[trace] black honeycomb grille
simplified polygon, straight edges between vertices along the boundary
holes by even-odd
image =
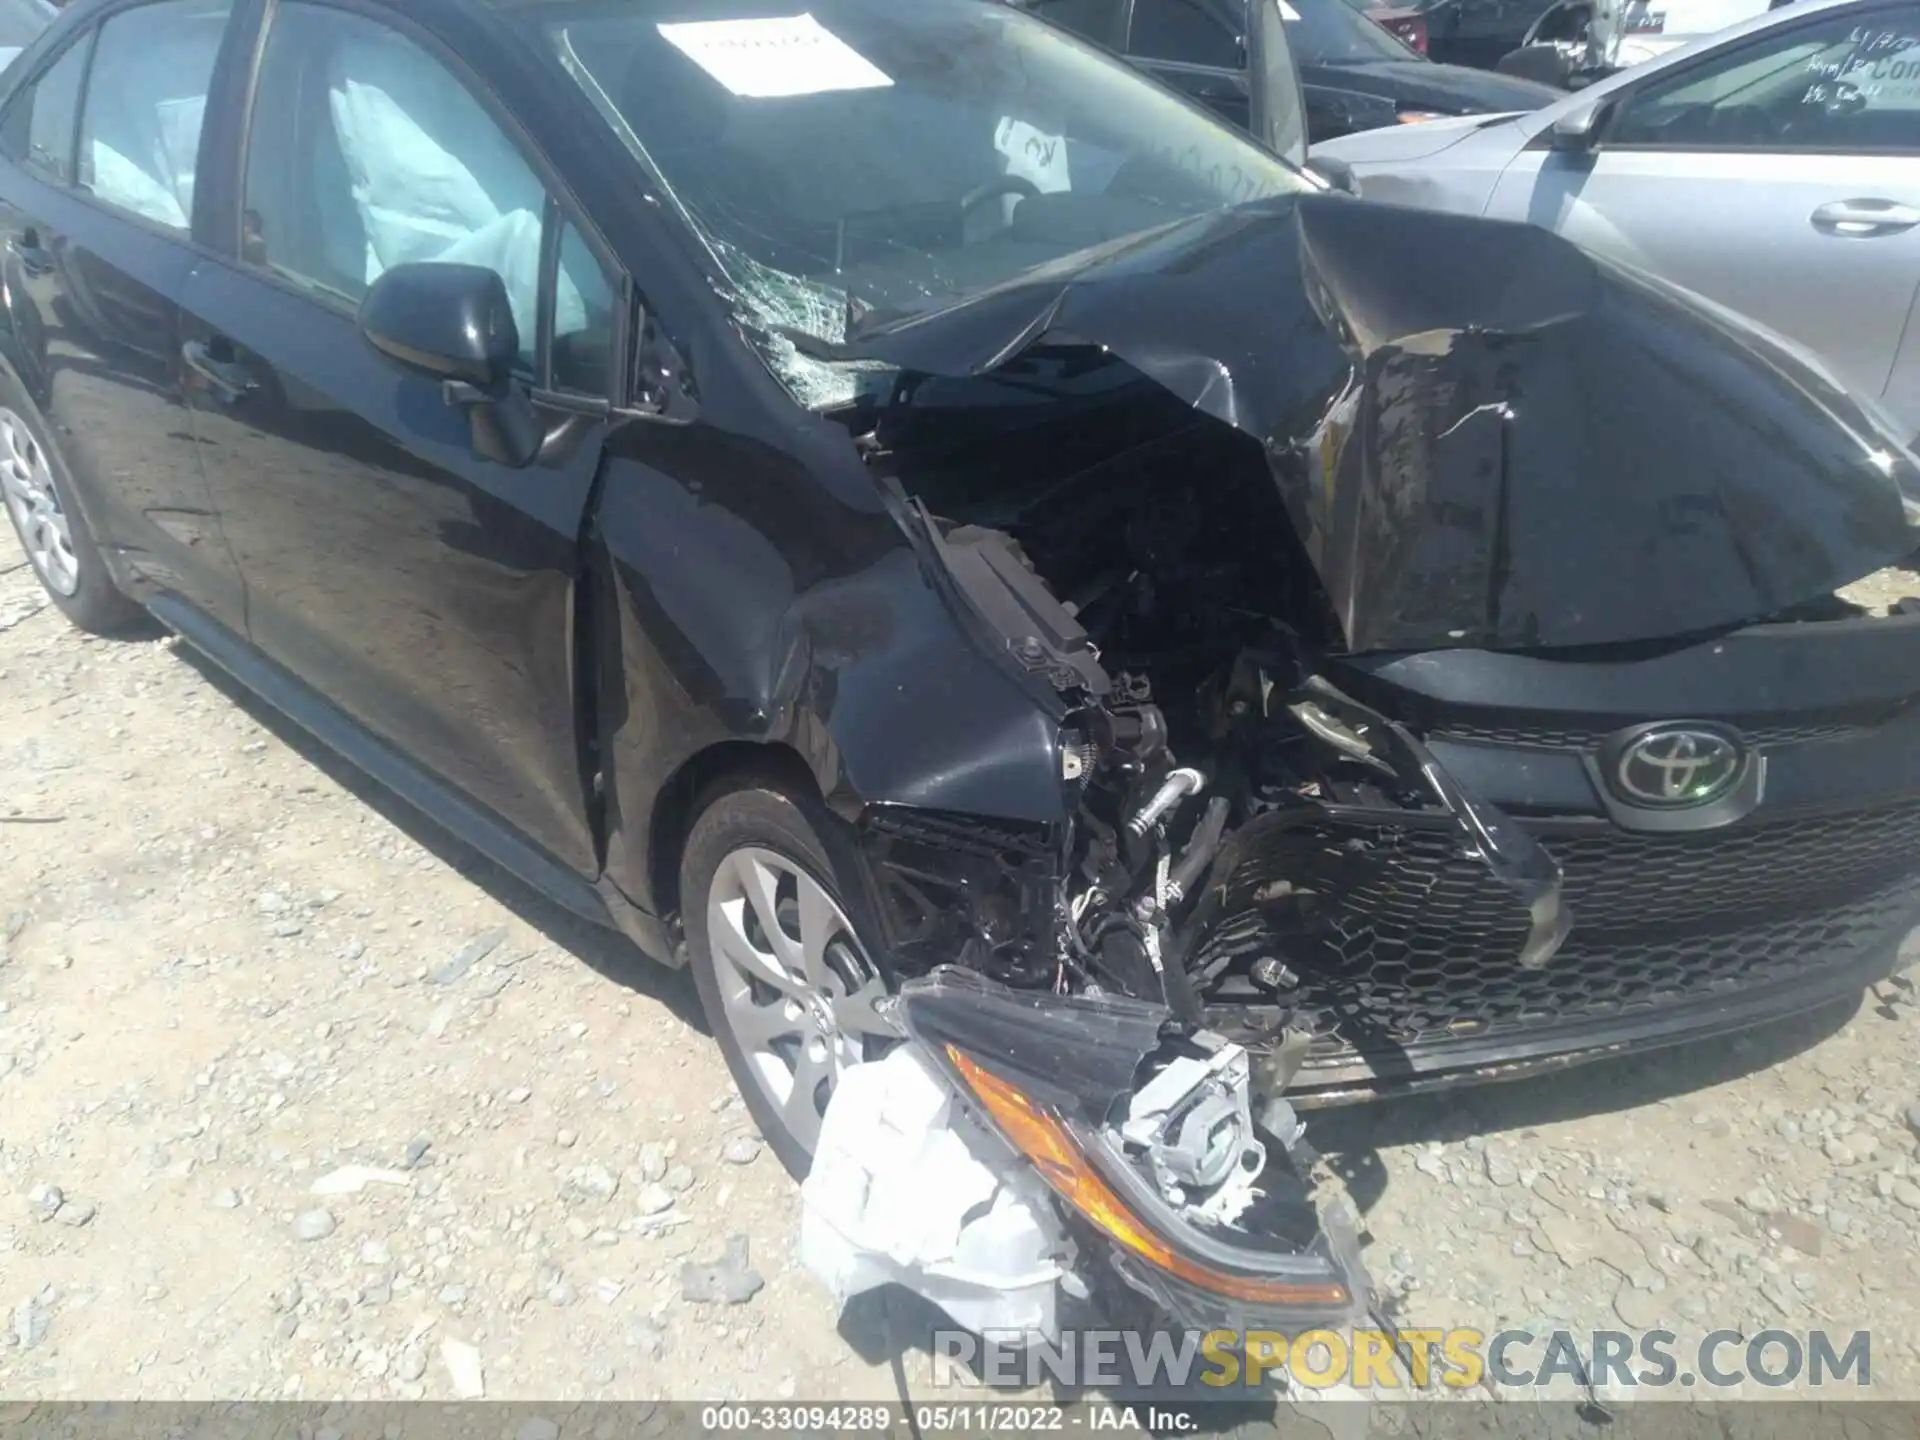
[[[1574,1026],[1794,981],[1890,934],[1914,910],[1920,872],[1920,805],[1736,828],[1690,836],[1646,836],[1611,830],[1543,838],[1562,866],[1575,928],[1562,952],[1539,971],[1524,970],[1512,961],[1527,931],[1524,913],[1443,830],[1299,831],[1247,860],[1230,883],[1228,915],[1199,953],[1201,965],[1230,952],[1283,954],[1300,977],[1306,1013],[1324,1054]],[[1257,998],[1228,968],[1213,999],[1224,1006]]]

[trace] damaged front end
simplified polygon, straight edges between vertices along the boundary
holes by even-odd
[[[1305,196],[1232,210],[1103,247],[944,309],[874,323],[821,353],[880,368],[858,401],[836,412],[891,501],[930,585],[1053,727],[1057,771],[1015,818],[868,802],[858,816],[871,895],[915,1060],[936,1083],[898,1086],[937,1100],[899,1134],[962,1129],[981,1167],[939,1236],[895,1244],[873,1197],[922,1180],[875,1138],[894,1131],[879,1093],[840,1155],[824,1140],[808,1202],[844,1245],[822,1264],[845,1294],[883,1271],[932,1296],[936,1256],[965,1254],[995,1214],[1022,1233],[1013,1288],[1089,1285],[1097,1271],[1194,1325],[1297,1320],[1364,1308],[1364,1283],[1344,1226],[1315,1216],[1293,1107],[1324,1099],[1323,1054],[1351,1044],[1367,1076],[1419,1080],[1450,1063],[1432,1038],[1476,1044],[1494,1022],[1445,1004],[1445,991],[1501,977],[1509,1036],[1555,1009],[1557,958],[1577,922],[1552,851],[1568,833],[1590,864],[1580,904],[1646,892],[1591,864],[1603,821],[1539,828],[1549,772],[1523,744],[1500,770],[1423,720],[1376,671],[1468,673],[1449,653],[1559,688],[1786,616],[1915,550],[1914,459],[1876,416],[1798,356],[1538,231]],[[1492,1037],[1502,1065],[1600,1053],[1584,1039]],[[1416,986],[1390,950],[1429,922],[1449,932]],[[1052,1315],[1030,1295],[1000,1316],[1045,1331]],[[1634,696],[1604,696],[1592,709],[1633,717]],[[1030,1172],[1047,1182],[1039,1202],[1007,1177]],[[1525,825],[1485,797],[1489,775]],[[1088,1271],[1088,1236],[1112,1263]],[[862,1081],[833,1110],[858,1110]]]
[[[906,985],[892,1006],[909,1043],[845,1074],[829,1108],[804,1194],[801,1260],[843,1299],[888,1284],[903,1284],[976,1333],[1057,1341],[1066,1304],[1092,1304],[1111,1318],[1132,1297],[1189,1329],[1283,1329],[1350,1322],[1368,1309],[1369,1292],[1351,1223],[1339,1208],[1325,1220],[1314,1205],[1310,1154],[1285,1099],[1260,1087],[1244,1048],[1184,1025],[1166,1007],[1110,995],[1053,996],[1015,990],[951,967]]]
[[[1445,958],[1522,978],[1546,968],[1580,918],[1565,902],[1553,847],[1486,797],[1368,662],[1391,655],[1412,673],[1448,670],[1447,655],[1522,657],[1571,695],[1585,660],[1671,650],[1805,608],[1916,548],[1915,461],[1875,414],[1799,355],[1539,230],[1302,195],[1218,212],[1106,245],[942,308],[868,321],[828,350],[837,361],[888,367],[839,418],[887,493],[932,585],[1057,727],[1057,819],[1016,821],[873,803],[860,816],[885,946],[902,978],[950,963],[1051,995],[1120,994],[1167,1006],[1187,1026],[1219,1029],[1286,1080],[1303,1058],[1302,1009],[1317,1037],[1336,1025],[1380,1073],[1411,1074],[1410,1047],[1455,1021],[1429,1000],[1399,1004],[1357,961],[1378,918],[1415,930],[1422,912],[1466,917]],[[1503,805],[1553,799],[1520,750],[1498,780]],[[1602,695],[1594,709],[1631,713],[1637,697]]]
[[[1009,651],[1060,694],[1063,824],[1023,828],[890,806],[871,807],[863,821],[891,956],[908,973],[936,964],[891,1002],[910,1045],[844,1076],[828,1111],[808,1186],[803,1258],[842,1298],[887,1283],[905,1284],[970,1329],[1056,1337],[1061,1294],[1092,1303],[1110,1318],[1134,1300],[1191,1331],[1285,1329],[1353,1321],[1370,1302],[1347,1204],[1317,1207],[1304,1131],[1284,1093],[1312,1038],[1295,1024],[1297,976],[1275,936],[1337,919],[1305,885],[1275,884],[1251,896],[1251,928],[1236,879],[1255,858],[1292,845],[1318,848],[1347,800],[1441,829],[1506,892],[1521,923],[1520,964],[1546,965],[1569,931],[1557,866],[1529,834],[1467,792],[1405,728],[1343,693],[1286,646],[1243,651],[1209,704],[1221,723],[1205,769],[1181,764],[1143,676],[1107,677],[1078,623],[1040,584],[1004,535],[928,526],[923,535],[982,616],[1025,620]],[[1261,987],[1264,1007],[1210,1007],[1207,998],[1228,974]]]
[[[1339,918],[1307,884],[1271,883],[1248,896],[1232,883],[1248,865],[1293,847],[1319,848],[1355,814],[1443,831],[1509,895],[1520,934],[1515,958],[1528,968],[1546,964],[1569,932],[1558,867],[1540,844],[1496,808],[1472,796],[1405,727],[1349,696],[1318,672],[1286,630],[1272,628],[1270,644],[1242,648],[1179,714],[1178,725],[1205,731],[1198,764],[1175,755],[1171,722],[1145,673],[1106,674],[1079,620],[1047,589],[1008,535],[970,526],[945,531],[916,510],[923,541],[974,613],[999,635],[1013,659],[1054,688],[1063,708],[1059,751],[1064,823],[1024,829],[891,806],[872,806],[863,820],[890,953],[907,973],[947,962],[1057,996],[1118,994],[1165,1006],[1189,1027],[1209,1023],[1205,996],[1229,974],[1255,985],[1266,999],[1258,1029],[1237,1036],[1258,1045],[1263,1062],[1285,1066],[1296,976],[1285,948],[1289,932],[1303,937]],[[1357,829],[1335,846],[1362,844]]]

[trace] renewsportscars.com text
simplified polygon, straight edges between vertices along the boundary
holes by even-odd
[[[1642,1333],[1408,1328],[1356,1330],[1159,1332],[1084,1330],[1064,1332],[1057,1344],[1035,1343],[1019,1332],[935,1331],[934,1383],[1121,1388],[1263,1387],[1282,1377],[1308,1388],[1405,1389],[1536,1388],[1567,1382],[1631,1388],[1731,1388],[1751,1383],[1770,1388],[1791,1386],[1867,1388],[1871,1383],[1870,1332],[1713,1330],[1693,1342],[1661,1329]]]

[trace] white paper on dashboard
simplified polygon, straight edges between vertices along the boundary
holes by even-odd
[[[657,24],[658,32],[734,95],[751,98],[768,98],[891,86],[892,79],[807,13],[788,17]]]
[[[1000,117],[995,130],[994,143],[996,150],[1005,158],[1007,175],[1030,181],[1040,193],[1058,193],[1071,191],[1067,141],[1064,136],[1048,134],[1027,122],[1010,117]]]

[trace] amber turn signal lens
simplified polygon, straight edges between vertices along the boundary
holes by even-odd
[[[1099,1229],[1134,1254],[1177,1277],[1210,1292],[1245,1301],[1319,1307],[1343,1306],[1351,1300],[1346,1286],[1335,1283],[1301,1283],[1222,1272],[1185,1258],[1135,1215],[1092,1167],[1067,1129],[1051,1111],[1036,1104],[1018,1088],[984,1068],[952,1044],[945,1046],[948,1058],[1009,1141],[1033,1162],[1050,1185]]]
[[[1396,115],[1397,123],[1402,124],[1422,123],[1447,117],[1439,112],[1408,109],[1398,111]]]

